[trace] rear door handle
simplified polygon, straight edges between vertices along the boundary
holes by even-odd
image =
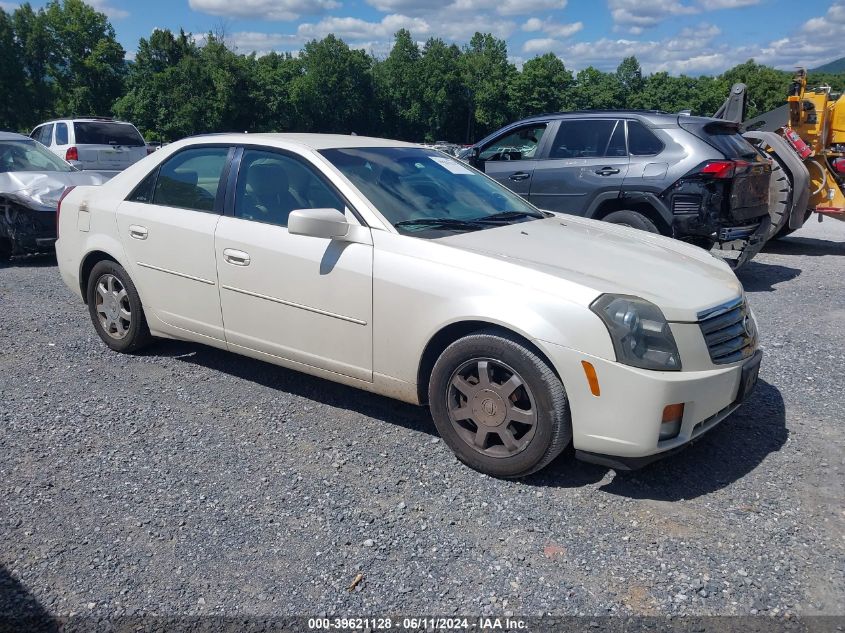
[[[510,175],[509,179],[513,181],[522,181],[530,178],[530,174],[523,172],[517,172]]]
[[[148,228],[138,225],[129,225],[129,233],[132,238],[140,240],[145,240],[148,236]]]
[[[223,252],[223,260],[230,264],[237,266],[248,266],[251,261],[250,255],[248,253],[238,250],[226,248]]]
[[[596,174],[603,176],[607,176],[616,174],[620,173],[620,169],[616,168],[608,167],[603,167],[600,169],[595,171]]]

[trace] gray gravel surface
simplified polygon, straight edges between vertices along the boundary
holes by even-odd
[[[426,411],[199,345],[162,341],[140,356],[124,356],[109,351],[96,336],[84,308],[61,283],[53,259],[28,259],[0,268],[0,614],[40,608],[52,614],[93,614],[99,617],[139,614],[558,614],[845,614],[845,461],[845,223],[813,224],[764,252],[741,273],[760,323],[766,353],[759,388],[747,405],[690,449],[631,475],[576,462],[567,453],[543,473],[522,481],[497,481],[462,467],[436,435]],[[347,589],[359,573],[364,576],[354,590]]]

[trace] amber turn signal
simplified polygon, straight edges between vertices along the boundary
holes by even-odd
[[[598,398],[601,394],[600,387],[595,368],[589,361],[582,361],[582,365],[592,394]]]

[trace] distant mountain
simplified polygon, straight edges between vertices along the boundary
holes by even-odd
[[[843,57],[813,69],[809,72],[836,73],[845,72],[845,57]]]

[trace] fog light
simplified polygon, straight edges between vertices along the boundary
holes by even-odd
[[[660,429],[659,440],[662,441],[674,438],[678,436],[681,428],[684,410],[684,404],[680,403],[666,406],[663,411],[662,422]]]

